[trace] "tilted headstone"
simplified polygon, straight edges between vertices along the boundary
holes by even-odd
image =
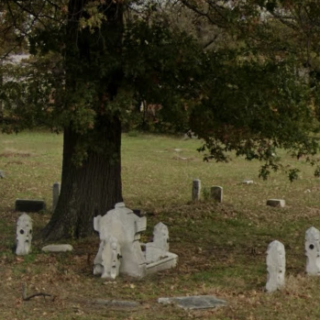
[[[57,182],[56,181],[53,185],[53,196],[52,209],[53,213],[57,205],[60,193],[60,184]]]
[[[311,227],[306,231],[305,238],[305,250],[307,258],[306,272],[310,275],[319,275],[320,273],[320,235],[319,230],[313,227]]]
[[[30,216],[25,213],[23,213],[18,219],[17,223],[16,234],[16,249],[15,253],[18,255],[26,255],[30,253],[31,252],[32,232],[32,220]]]
[[[217,202],[221,203],[223,200],[223,187],[218,186],[214,186],[212,187],[211,188],[211,199],[212,199]]]
[[[95,258],[94,263],[94,272],[93,270],[94,275],[101,275],[102,278],[106,278],[115,279],[119,275],[120,267],[120,259],[122,258],[120,248],[120,246],[118,241],[115,237],[111,236],[106,239],[101,241],[100,244],[98,253]]]
[[[201,194],[201,181],[198,179],[194,179],[192,185],[192,199],[193,201],[200,200]]]
[[[285,207],[285,200],[281,199],[271,199],[267,200],[266,204],[267,206],[278,207]]]
[[[136,277],[143,277],[146,273],[146,261],[139,241],[140,237],[140,233],[146,229],[146,217],[139,217],[131,210],[125,207],[125,203],[116,203],[115,209],[108,211],[106,215],[102,216],[98,216],[94,218],[94,229],[99,232],[100,238],[101,241],[106,240],[111,236],[117,239],[122,256],[120,268],[120,273],[124,273]]]
[[[266,288],[267,292],[272,292],[283,287],[285,283],[285,271],[286,267],[285,250],[284,246],[280,241],[275,240],[269,244],[267,251],[267,257],[266,259],[268,275],[267,279]]]
[[[146,244],[146,259],[147,263],[154,262],[159,260],[167,256],[169,251],[169,242],[168,244],[169,234],[168,228],[164,223],[160,222],[154,227],[154,231],[153,233],[154,237],[152,242]]]

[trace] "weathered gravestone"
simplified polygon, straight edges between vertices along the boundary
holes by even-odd
[[[214,186],[212,187],[211,188],[211,199],[212,199],[217,202],[221,203],[223,200],[223,187],[218,186]]]
[[[30,253],[31,252],[32,232],[33,231],[32,226],[32,220],[30,216],[25,213],[23,213],[18,219],[17,223],[16,232],[16,249],[15,253],[18,255],[26,255]]]
[[[278,207],[285,207],[285,200],[281,199],[271,199],[267,200],[266,204],[267,206]]]
[[[142,277],[147,274],[174,267],[177,262],[177,255],[168,252],[168,245],[167,241],[169,236],[167,227],[161,223],[156,226],[154,232],[154,242],[146,244],[140,243],[140,233],[146,229],[146,217],[140,217],[131,210],[125,207],[124,203],[116,203],[115,209],[108,211],[106,215],[102,216],[98,216],[94,218],[94,229],[99,232],[100,240],[100,244],[99,249],[94,261],[94,268],[93,273],[108,278],[114,279],[120,272],[135,277]]]
[[[201,194],[201,181],[198,179],[194,179],[192,185],[192,199],[193,201],[200,200]]]
[[[266,289],[268,292],[272,292],[283,287],[285,284],[285,271],[286,267],[285,250],[284,246],[280,241],[275,240],[269,244],[267,251],[267,259],[266,257],[268,275],[267,280]]]
[[[145,244],[145,254],[147,265],[147,273],[150,273],[167,269],[172,268],[176,266],[178,257],[176,254],[169,252],[169,242],[168,244],[169,236],[169,231],[167,226],[160,221],[154,228],[154,232],[153,233],[154,237],[152,242]]]
[[[94,229],[99,232],[100,240],[103,241],[108,241],[109,237],[112,236],[117,239],[120,247],[119,248],[122,257],[120,267],[120,272],[133,276],[140,277],[144,276],[146,272],[146,263],[139,240],[140,238],[140,233],[146,229],[146,217],[139,217],[131,210],[125,207],[125,203],[116,203],[115,209],[108,211],[106,215],[102,216],[98,216],[94,218]],[[102,261],[102,250],[99,250],[95,261]],[[100,266],[94,268],[94,273],[99,274]]]
[[[118,241],[114,236],[110,236],[100,242],[99,250],[94,260],[94,269],[93,273],[96,275],[101,275],[101,278],[106,278],[115,279],[119,275],[120,267],[120,261],[122,257],[121,255],[120,246]]]
[[[36,212],[47,209],[46,208],[46,205],[44,201],[42,200],[32,200],[16,199],[15,204],[15,209],[16,211],[25,212]]]
[[[320,273],[320,235],[319,230],[313,227],[311,227],[306,231],[305,238],[305,250],[307,258],[306,272],[310,275],[319,275]]]
[[[52,189],[53,191],[53,198],[52,207],[52,211],[54,211],[57,205],[60,193],[60,184],[57,182],[56,181],[53,185]]]

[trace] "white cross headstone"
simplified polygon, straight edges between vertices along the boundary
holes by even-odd
[[[310,275],[319,275],[320,273],[320,235],[319,230],[313,227],[311,227],[306,231],[305,238],[305,248],[307,259],[306,272]]]
[[[194,201],[196,200],[200,200],[201,194],[201,181],[198,179],[194,179],[192,185],[192,200]]]
[[[15,253],[18,255],[25,255],[30,253],[31,252],[32,232],[32,220],[30,216],[25,213],[23,213],[19,218],[17,222],[16,235],[16,249]]]
[[[217,202],[221,203],[223,200],[223,187],[219,186],[215,186],[211,187],[211,198]]]
[[[106,240],[111,236],[117,239],[120,247],[122,257],[120,267],[120,272],[131,276],[140,277],[144,276],[146,273],[146,261],[139,241],[140,237],[140,233],[146,229],[146,217],[139,217],[131,210],[125,207],[125,203],[117,203],[114,209],[109,211],[103,216],[94,217],[94,229],[99,232],[100,238],[101,241]],[[99,259],[99,252],[97,255],[97,259]]]
[[[285,251],[284,245],[279,241],[275,240],[269,244],[267,251],[267,259],[266,257],[268,275],[267,280],[266,289],[268,292],[272,292],[284,286],[285,282],[285,270],[286,266]]]

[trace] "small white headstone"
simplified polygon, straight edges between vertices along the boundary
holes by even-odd
[[[201,194],[201,181],[198,179],[194,179],[192,185],[192,200],[194,201],[196,200],[200,200]]]
[[[319,230],[313,227],[311,227],[306,231],[305,238],[305,248],[307,259],[306,272],[310,275],[320,275],[320,235]]]
[[[169,249],[169,242],[168,244],[169,234],[168,227],[164,224],[161,222],[154,227],[154,231],[153,233],[154,237],[153,242],[147,243],[146,246],[146,259],[147,263],[158,261],[162,258],[166,257],[168,255]]]
[[[243,179],[242,184],[247,184],[245,185],[252,184],[253,184],[253,180],[244,180]]]
[[[267,259],[266,257],[268,275],[267,280],[266,289],[268,292],[272,292],[284,286],[285,282],[285,270],[286,266],[285,251],[284,245],[279,241],[275,240],[269,244],[267,251]]]
[[[18,255],[25,255],[30,253],[31,252],[32,232],[33,231],[32,226],[32,220],[30,216],[25,213],[23,213],[19,218],[17,222],[16,235],[16,252],[14,252]]]
[[[221,203],[223,200],[223,187],[218,186],[215,186],[211,187],[211,198],[217,202]]]
[[[98,253],[95,258],[94,263],[94,269],[93,273],[96,275],[101,275],[102,278],[106,278],[115,279],[119,275],[121,254],[120,247],[118,240],[115,237],[111,236],[109,238],[101,241],[100,244]]]
[[[285,200],[281,199],[271,199],[267,200],[266,204],[267,206],[278,207],[285,207]]]

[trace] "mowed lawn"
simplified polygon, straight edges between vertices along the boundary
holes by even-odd
[[[320,228],[320,179],[313,177],[313,169],[302,160],[292,159],[283,152],[279,152],[287,164],[301,170],[298,181],[291,183],[281,171],[271,175],[267,182],[258,178],[260,163],[247,161],[237,158],[229,163],[204,162],[196,149],[201,146],[201,141],[194,139],[185,140],[181,137],[158,136],[138,134],[127,134],[122,137],[122,179],[124,200],[128,208],[144,210],[148,215],[148,227],[141,240],[145,242],[150,241],[154,224],[161,221],[169,227],[170,237],[170,251],[180,255],[177,268],[139,279],[123,276],[111,281],[92,276],[92,264],[99,245],[98,235],[88,239],[68,241],[74,246],[74,252],[66,254],[43,254],[40,249],[44,244],[39,236],[41,230],[50,218],[52,201],[52,183],[60,181],[62,154],[62,136],[44,132],[27,132],[16,135],[0,135],[0,168],[6,176],[0,183],[0,320],[13,319],[186,319],[320,319],[320,278],[305,275],[306,258],[304,248],[305,231],[311,226]],[[35,235],[32,254],[24,257],[17,257],[11,252],[15,239],[15,224],[20,213],[14,211],[14,200],[19,199],[44,199],[48,205],[45,212],[29,214],[33,217]],[[271,294],[264,292],[267,274],[265,261],[267,245],[276,238],[286,246],[287,269],[286,274],[286,287],[281,291]],[[163,306],[156,302],[160,296],[214,295],[227,301],[227,307],[212,310],[186,311],[173,306]],[[107,299],[136,301],[141,304],[135,309],[121,307],[108,307],[94,303],[97,299]],[[191,185],[194,178],[201,179],[203,192],[201,202],[191,203]],[[224,200],[222,204],[216,204],[207,197],[210,187],[215,185],[222,186],[224,190]],[[266,199],[277,198],[286,200],[286,208],[274,208],[266,206]],[[25,295],[47,293],[53,297],[36,297],[24,302],[22,298],[22,287]],[[240,183],[247,178],[253,180],[255,184],[247,185]]]

